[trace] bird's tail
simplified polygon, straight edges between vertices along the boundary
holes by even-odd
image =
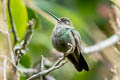
[[[80,52],[79,57],[77,54],[76,57],[72,54],[74,53],[70,54],[66,57],[72,62],[72,63],[75,67],[77,70],[78,71],[80,72],[81,71],[84,69],[84,70],[89,71],[88,65],[87,64],[84,58]],[[76,59],[77,57],[77,61]]]

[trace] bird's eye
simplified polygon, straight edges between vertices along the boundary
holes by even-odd
[[[69,22],[67,21],[65,21],[65,24],[69,24]]]

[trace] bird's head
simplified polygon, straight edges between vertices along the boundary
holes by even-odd
[[[61,17],[63,18],[59,18],[58,23],[58,24],[65,25],[72,26],[72,22],[66,17]]]
[[[57,20],[57,24],[64,25],[73,26],[71,21],[66,17],[57,18],[55,15],[50,12],[48,13]]]

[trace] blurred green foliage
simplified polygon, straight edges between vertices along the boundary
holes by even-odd
[[[72,21],[74,26],[80,33],[83,41],[89,45],[92,45],[94,42],[90,36],[89,35],[90,29],[93,25],[91,23],[95,22],[100,29],[104,29],[105,24],[107,21],[105,18],[98,13],[98,9],[99,5],[104,4],[109,4],[109,0],[67,0],[32,0],[35,6],[45,11],[49,11],[56,15],[58,17],[67,17]],[[35,22],[35,27],[32,39],[28,47],[29,49],[28,53],[22,57],[21,62],[20,60],[21,65],[27,68],[31,67],[35,62],[41,59],[41,55],[45,55],[43,56],[48,57],[52,56],[51,51],[53,48],[51,44],[50,37],[54,24],[53,24],[45,18],[30,8],[26,6],[22,0],[11,0],[11,6],[12,14],[15,25],[17,29],[17,33],[20,39],[22,39],[25,32],[28,20],[30,20],[33,18],[35,19],[36,23]],[[96,60],[86,56],[87,62],[89,63],[90,71],[88,72],[84,72],[86,71],[80,72],[80,73],[75,70],[71,63],[69,63],[65,65],[59,70],[57,70],[51,73],[56,79],[57,80],[103,80],[102,78],[97,71],[99,70],[101,63],[98,61],[96,62]],[[7,13],[7,20],[10,28],[10,26],[9,17]],[[21,76],[21,80],[25,80],[25,78]],[[93,64],[95,61],[97,64]]]

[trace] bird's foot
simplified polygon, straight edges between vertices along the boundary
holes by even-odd
[[[75,47],[70,43],[68,43],[69,48],[70,47],[66,52],[65,56],[67,56],[72,53],[74,52]]]

